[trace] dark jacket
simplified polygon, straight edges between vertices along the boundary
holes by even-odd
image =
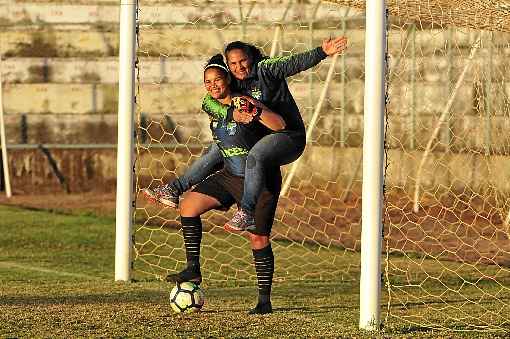
[[[273,111],[282,116],[286,124],[286,131],[292,131],[305,134],[305,127],[300,113],[296,103],[287,85],[286,78],[308,69],[314,66],[327,57],[321,47],[320,47],[301,53],[289,56],[281,57],[267,58],[259,61],[253,65],[250,75],[244,80],[235,79],[232,83],[233,90],[252,97],[260,101]],[[212,98],[206,95],[203,106],[204,110],[211,115],[218,115],[214,113],[210,109],[221,109],[218,105],[211,103]]]

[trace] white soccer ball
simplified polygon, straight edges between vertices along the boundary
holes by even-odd
[[[188,313],[195,312],[199,311],[202,307],[205,301],[203,292],[201,288],[197,285],[191,282],[183,282],[185,283],[178,284],[171,290],[170,295],[170,304],[173,310],[177,313]]]

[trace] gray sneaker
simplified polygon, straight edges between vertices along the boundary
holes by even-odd
[[[234,214],[233,218],[224,225],[224,230],[231,232],[239,232],[247,230],[254,230],[256,226],[254,217],[252,215],[241,209],[240,209]]]
[[[143,188],[142,192],[147,199],[153,202],[162,204],[173,208],[177,208],[179,204],[179,195],[173,188],[168,185],[163,185],[153,189],[147,188]]]

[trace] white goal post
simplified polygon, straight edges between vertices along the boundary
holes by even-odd
[[[121,0],[120,11],[120,35],[119,58],[119,83],[117,164],[116,211],[116,234],[115,257],[115,281],[129,281],[131,273],[132,229],[133,205],[132,207],[133,186],[134,142],[135,77],[136,39],[136,24],[137,0]]]
[[[6,139],[5,125],[3,105],[3,93],[2,80],[3,82],[2,75],[2,56],[0,53],[0,139],[2,158],[0,159],[2,163],[3,169],[3,177],[6,196],[9,199],[12,195],[10,180],[9,167],[7,150]]]
[[[361,260],[360,293],[360,328],[368,330],[378,330],[380,326],[381,261],[382,239],[383,178],[384,162],[384,122],[386,85],[385,87],[386,33],[386,16],[385,1],[377,0],[367,0],[366,4],[365,63],[364,104],[363,166],[362,205]]]

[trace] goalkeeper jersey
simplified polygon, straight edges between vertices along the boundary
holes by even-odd
[[[228,118],[231,114],[234,108],[233,104],[229,106],[219,104],[222,105],[214,108],[214,114],[209,114],[210,120],[210,127],[214,141],[218,145],[224,160],[224,168],[230,173],[236,176],[244,177],[246,161],[249,150],[264,136],[270,133],[268,129],[258,122],[252,122],[248,124],[238,123]],[[208,111],[204,108],[207,113]]]

